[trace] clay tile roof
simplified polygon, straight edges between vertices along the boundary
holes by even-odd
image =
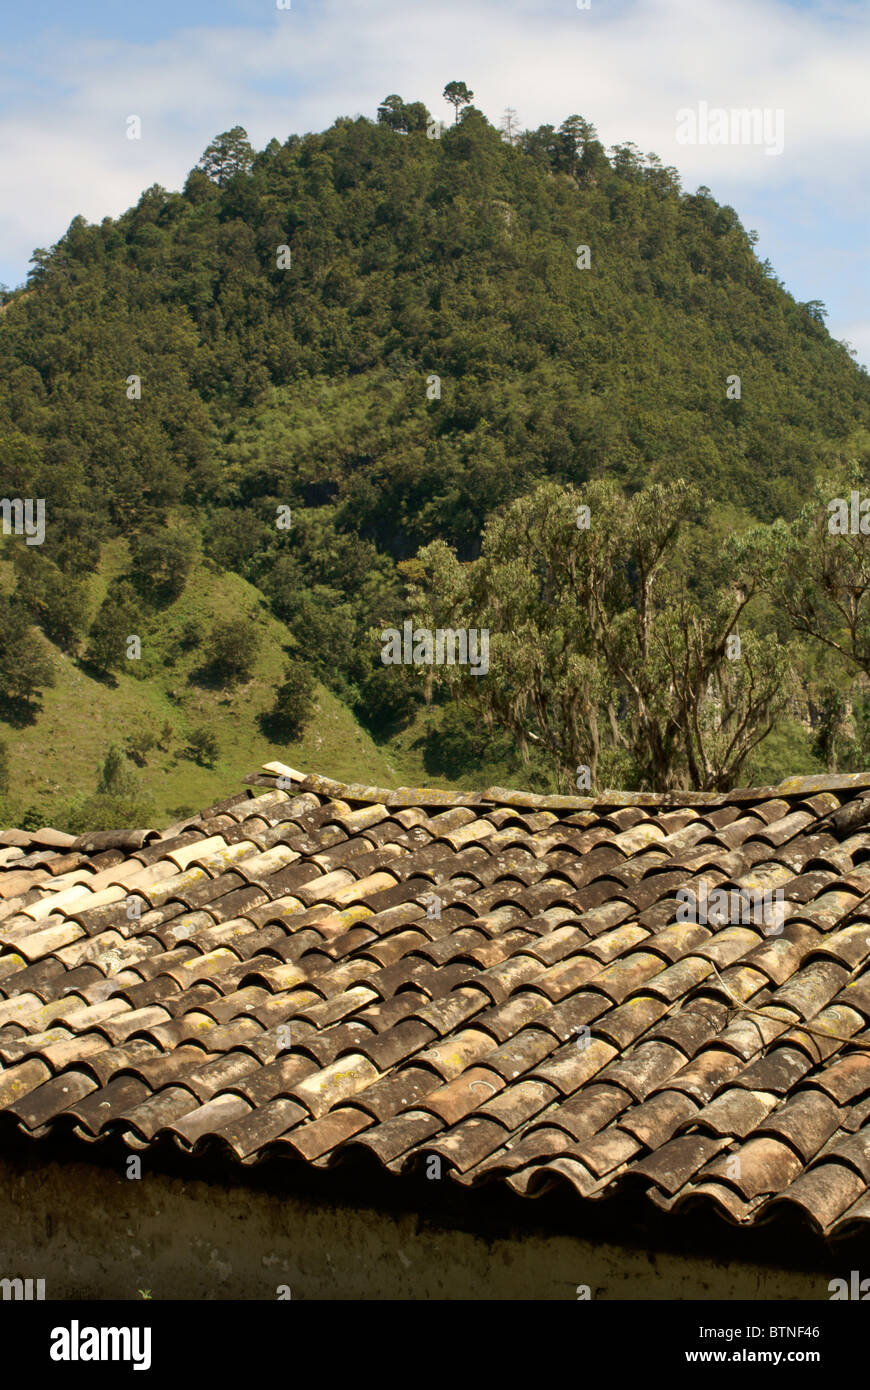
[[[213,1148],[242,1165],[279,1157],[323,1167],[365,1151],[395,1173],[411,1172],[435,1154],[458,1183],[503,1182],[524,1195],[567,1183],[586,1202],[641,1190],[662,1210],[705,1202],[733,1223],[752,1224],[785,1207],[827,1237],[870,1223],[870,774],[790,779],[779,786],[714,794],[603,794],[596,799],[536,795],[493,787],[477,793],[348,785],[272,763],[235,795],[165,830],[102,831],[75,837],[49,829],[0,832],[0,1122],[40,1138],[65,1129],[91,1142],[113,1135],[135,1150],[164,1142],[191,1153]],[[684,920],[684,889],[708,897],[700,921]],[[781,919],[762,913],[764,892],[781,904]]]

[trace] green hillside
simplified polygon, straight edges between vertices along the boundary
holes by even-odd
[[[546,483],[580,490],[607,478],[628,497],[684,478],[702,485],[704,512],[693,516],[696,600],[729,577],[701,562],[704,538],[796,516],[822,471],[865,456],[870,425],[870,378],[826,332],[822,305],[797,303],[754,250],[755,235],[707,190],[682,191],[677,172],[627,143],[605,152],[591,124],[577,115],[506,142],[473,105],[441,132],[421,104],[390,97],[375,120],[339,118],[329,130],[252,149],[239,128],[216,139],[179,193],[152,186],[123,216],[92,225],[77,217],[56,247],[37,250],[28,286],[7,296],[0,319],[0,497],[45,499],[45,543],[28,547],[20,534],[0,539],[6,644],[0,633],[0,740],[7,742],[7,815],[75,819],[112,742],[123,748],[140,729],[172,731],[126,770],[139,781],[134,794],[90,809],[123,818],[149,805],[158,819],[204,803],[271,756],[352,780],[480,785],[510,777],[549,789],[557,775],[541,744],[523,764],[525,729],[493,731],[418,679],[381,661],[373,630],[400,625],[413,608],[407,587],[421,580],[419,547],[444,540],[463,564],[477,560],[486,521]],[[759,774],[827,766],[835,753],[811,734],[820,670],[809,646],[798,653],[803,693],[745,765]],[[220,620],[259,631],[262,643],[251,679],[218,679],[209,671],[209,629]],[[291,662],[315,680],[317,710],[301,712],[298,742],[269,738],[262,723]],[[183,754],[192,731],[208,726],[219,742],[211,768]],[[134,613],[145,637],[141,659],[123,662],[118,647]],[[56,683],[47,686],[27,624],[40,628]],[[849,663],[823,675],[852,710]],[[604,767],[627,783],[644,771],[617,755]],[[759,634],[785,631],[766,609],[749,619]],[[94,669],[95,621],[111,671]],[[148,582],[151,565],[163,575],[165,592]]]
[[[4,807],[10,822],[51,823],[61,828],[73,822],[83,797],[94,793],[100,768],[111,746],[149,730],[163,745],[150,748],[141,767],[128,760],[136,785],[134,803],[150,811],[157,825],[194,812],[225,795],[261,764],[276,759],[346,781],[367,779],[392,786],[395,778],[388,761],[342,703],[329,690],[317,685],[314,719],[298,739],[288,743],[270,740],[258,726],[258,717],[269,708],[281,677],[285,648],[292,649],[293,637],[270,613],[259,594],[241,577],[203,565],[193,573],[183,595],[162,612],[152,639],[143,643],[142,671],[134,661],[110,685],[57,647],[49,646],[57,684],[43,692],[40,705],[27,721],[1,725],[6,736],[11,790]],[[198,685],[195,671],[201,659],[195,650],[172,657],[178,636],[190,622],[205,625],[243,612],[262,630],[263,645],[254,678],[230,690]],[[116,540],[105,547],[103,563],[91,582],[93,606],[103,597],[108,580],[126,565],[126,544]],[[184,753],[190,733],[204,725],[215,734],[219,751],[212,766],[202,766]],[[0,578],[7,579],[12,566],[0,563]],[[167,725],[172,733],[160,738]]]

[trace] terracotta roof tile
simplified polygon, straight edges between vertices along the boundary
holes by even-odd
[[[619,1120],[619,1127],[633,1135],[650,1151],[660,1147],[680,1129],[689,1125],[700,1124],[697,1102],[680,1092],[663,1090],[657,1093],[641,1104],[632,1106]]]
[[[168,1138],[185,1150],[213,1145],[244,1165],[281,1153],[321,1167],[363,1148],[398,1173],[437,1153],[465,1186],[499,1177],[527,1195],[558,1181],[595,1200],[638,1183],[665,1212],[703,1201],[745,1225],[786,1207],[829,1236],[870,1222],[870,844],[859,810],[870,775],[789,780],[780,787],[718,794],[607,794],[599,800],[489,790],[479,793],[352,787],[273,764],[244,791],[166,830],[95,832],[75,839],[52,831],[0,833],[0,1109],[31,1135],[65,1127],[92,1143],[111,1131],[135,1150]],[[743,894],[735,920],[682,922],[679,890],[698,890]],[[782,893],[785,923],[771,932],[759,904],[763,893]]]
[[[725,1179],[736,1187],[746,1199],[782,1192],[798,1175],[804,1166],[802,1160],[789,1145],[774,1138],[752,1137],[737,1148],[734,1154],[719,1155],[708,1163],[699,1174],[700,1181],[715,1177]]]
[[[648,1179],[669,1195],[673,1195],[698,1174],[703,1166],[729,1142],[725,1140],[695,1134],[669,1140],[652,1154],[640,1160],[633,1168],[634,1175]]]
[[[771,1211],[781,1205],[794,1206],[822,1232],[837,1233],[837,1224],[844,1215],[866,1192],[866,1183],[855,1171],[839,1163],[829,1162],[798,1175],[784,1192],[772,1198],[768,1204]]]

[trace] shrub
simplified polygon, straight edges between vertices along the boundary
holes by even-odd
[[[22,700],[28,703],[39,690],[54,684],[54,675],[51,661],[43,641],[30,625],[26,611],[21,605],[4,599],[0,610],[0,696],[14,701]]]
[[[13,559],[16,575],[16,592],[28,610],[33,622],[37,623],[48,638],[69,653],[75,651],[88,625],[88,598],[86,584],[66,574],[51,561],[24,547],[19,547],[14,553]]]
[[[208,645],[212,669],[229,680],[245,680],[252,675],[261,644],[260,634],[249,619],[231,619],[218,621],[212,628]]]
[[[188,757],[202,766],[213,767],[219,754],[219,746],[218,741],[214,734],[204,725],[194,729],[190,735],[185,752]]]
[[[156,746],[156,736],[150,730],[143,730],[128,736],[126,741],[127,749],[127,755],[140,767],[145,765],[148,753]]]
[[[119,586],[105,598],[90,629],[88,645],[85,656],[86,661],[104,674],[109,674],[122,668],[127,660],[127,638],[141,631],[141,615],[131,593],[127,587]]]
[[[154,822],[154,806],[150,799],[139,792],[129,797],[100,794],[75,801],[60,815],[53,815],[52,822],[59,829],[78,835],[98,829],[142,828]],[[43,815],[34,826],[21,826],[25,829],[38,827],[46,823]]]
[[[180,649],[185,652],[192,650],[201,644],[204,635],[201,623],[195,617],[190,617],[183,623],[178,639]]]
[[[314,710],[314,678],[306,666],[299,660],[291,660],[285,668],[283,682],[277,689],[274,703],[268,717],[269,722],[277,732],[286,737],[298,737],[302,733]]]
[[[105,796],[129,800],[134,799],[139,791],[139,782],[135,775],[128,769],[124,752],[116,745],[111,745],[98,775],[96,790],[98,796]]]
[[[171,602],[181,594],[196,557],[195,539],[181,531],[168,529],[152,534],[138,535],[131,543],[130,577],[136,590],[143,598],[162,604]]]

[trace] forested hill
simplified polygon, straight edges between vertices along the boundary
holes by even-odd
[[[257,587],[317,673],[372,726],[390,713],[389,680],[360,635],[402,605],[403,585],[395,565],[438,536],[473,559],[487,514],[546,479],[579,485],[603,474],[628,488],[681,477],[702,482],[706,496],[766,522],[798,510],[818,468],[870,424],[870,378],[828,334],[819,303],[798,304],[754,251],[755,236],[705,188],[682,193],[677,173],[628,143],[605,153],[590,123],[577,116],[506,140],[473,105],[441,129],[422,105],[386,100],[377,120],[340,118],[329,130],[252,150],[240,128],[218,137],[178,193],[154,186],[124,215],[90,226],[79,216],[56,246],[36,252],[27,288],[8,294],[0,318],[0,496],[46,499],[46,540],[38,548],[0,539],[7,574],[0,599],[22,602],[53,642],[79,656],[93,612],[83,591],[110,543],[125,541],[147,571],[149,538],[171,536],[157,568],[185,550]],[[133,600],[124,575],[113,575],[117,604]]]
[[[44,495],[65,526],[52,528],[49,551],[80,535],[83,560],[105,534],[148,524],[181,501],[195,508],[222,557],[239,560],[238,509],[247,511],[246,542],[254,550],[274,504],[330,505],[333,523],[401,556],[435,535],[471,548],[487,512],[544,476],[579,482],[603,471],[632,486],[655,476],[701,477],[711,497],[736,498],[764,520],[804,499],[821,449],[870,419],[870,379],[827,334],[817,305],[798,305],[753,253],[753,235],[705,189],[681,194],[676,172],[624,145],[607,157],[586,121],[569,120],[570,136],[545,127],[510,146],[474,107],[433,140],[421,118],[409,134],[367,119],[340,119],[326,133],[275,141],[255,157],[238,135],[191,174],[181,194],[153,187],[123,216],[94,227],[77,218],[56,248],[36,254],[30,285],[0,316],[0,430],[6,495]],[[127,401],[129,375],[141,377],[141,401]],[[730,375],[741,377],[741,400],[725,397]],[[441,400],[427,399],[427,377],[441,378]],[[577,246],[589,246],[589,269],[577,269]]]

